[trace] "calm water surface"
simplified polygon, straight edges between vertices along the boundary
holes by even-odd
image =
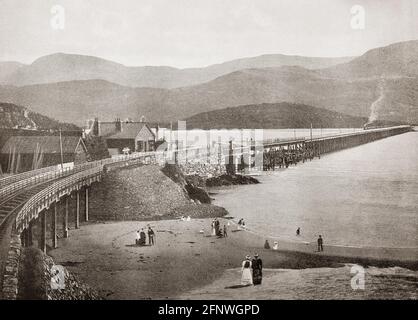
[[[418,248],[418,132],[411,132],[326,155],[321,158],[279,171],[265,173],[258,177],[262,184],[221,189],[216,197],[215,204],[225,207],[233,217],[245,219],[248,227],[258,233],[288,240],[296,240],[295,231],[297,227],[301,228],[302,235],[299,239],[306,241],[315,241],[318,234],[322,234],[326,243],[345,246],[398,247]]]

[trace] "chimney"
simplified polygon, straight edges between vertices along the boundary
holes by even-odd
[[[100,136],[101,132],[100,127],[100,122],[98,118],[96,117],[94,120],[93,124],[92,133],[92,134],[96,136]]]
[[[115,122],[115,126],[116,132],[122,132],[122,122],[120,118],[117,118]]]
[[[155,128],[155,139],[156,141],[159,140],[159,124],[157,124]]]

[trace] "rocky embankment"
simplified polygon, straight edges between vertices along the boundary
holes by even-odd
[[[209,187],[225,186],[234,185],[259,184],[258,180],[250,176],[238,175],[229,175],[225,174],[220,176],[207,179],[206,180],[206,186]]]
[[[101,182],[92,186],[91,191],[89,215],[91,221],[128,220],[157,220],[182,216],[201,217],[218,217],[227,214],[225,209],[210,204],[211,199],[205,189],[188,181],[177,165],[168,165],[161,169],[158,165],[141,166],[129,167],[109,172],[104,176]]]
[[[102,299],[100,295],[94,290],[79,280],[65,268],[63,266],[55,265],[53,259],[35,247],[23,248],[21,259],[19,273],[19,278],[18,299],[29,300],[95,300]]]
[[[226,210],[211,204],[212,200],[208,193],[207,188],[217,186],[259,183],[255,178],[239,175],[223,175],[206,179],[197,175],[184,175],[180,167],[174,164],[167,164],[162,168],[156,165],[146,165],[132,166],[108,172],[99,184],[94,184],[91,189],[90,206],[89,214],[92,221],[126,220],[157,220],[182,216],[199,217],[219,217],[227,214]]]
[[[177,165],[173,164],[166,164],[162,170],[163,173],[181,187],[187,196],[192,200],[197,203],[211,203],[211,199],[205,189],[205,181],[198,176],[185,176],[182,171]]]

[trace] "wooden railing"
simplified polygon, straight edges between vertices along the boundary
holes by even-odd
[[[6,186],[22,180],[34,177],[34,176],[53,171],[57,170],[57,165],[38,169],[25,172],[19,174],[15,174],[2,178],[0,178],[0,189],[5,187]]]
[[[43,173],[39,173],[33,176],[10,184],[0,189],[0,203],[2,199],[3,200],[19,191],[23,190],[31,186],[35,185],[52,180],[54,180],[70,174],[73,172],[73,169],[67,168],[66,169],[57,171],[46,171]]]
[[[73,168],[73,169],[61,173],[68,176],[60,179],[36,194],[27,201],[17,214],[16,219],[16,230],[19,234],[27,227],[30,221],[37,218],[40,211],[50,206],[51,203],[59,200],[62,196],[80,188],[85,185],[89,185],[93,182],[98,181],[105,168],[112,168],[112,166],[120,167],[126,165],[131,165],[139,163],[152,163],[152,158],[156,161],[161,160],[166,157],[166,152],[145,152],[141,153],[136,153],[128,155],[123,155],[113,158],[109,158],[88,163]],[[59,178],[59,173],[55,178]],[[161,157],[161,159],[156,158]]]
[[[51,203],[59,200],[59,197],[65,194],[69,194],[73,190],[78,189],[84,185],[89,184],[100,179],[100,175],[103,170],[103,166],[96,166],[96,167],[77,173],[71,175],[63,179],[57,181],[36,194],[27,201],[18,213],[16,217],[16,231],[20,234],[29,225],[30,221],[37,218],[39,213],[44,209],[50,206]]]

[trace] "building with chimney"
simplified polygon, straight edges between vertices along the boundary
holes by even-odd
[[[125,153],[128,148],[130,152],[142,152],[155,150],[156,136],[151,128],[145,121],[135,122],[126,120],[124,121],[118,118],[113,122],[100,122],[98,118],[96,118],[93,123],[91,128],[90,133],[96,136],[100,136],[105,139],[108,149],[110,155],[115,155]]]

